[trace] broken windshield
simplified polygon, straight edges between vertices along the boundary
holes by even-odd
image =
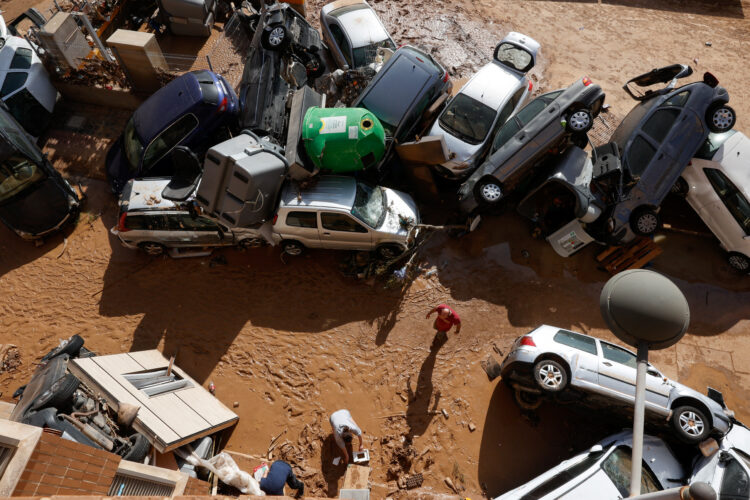
[[[13,154],[0,163],[0,203],[5,202],[23,191],[28,187],[45,178],[45,174],[39,167],[39,166],[27,158],[18,154]]]
[[[465,94],[459,94],[454,98],[440,118],[440,125],[447,130],[453,135],[468,143],[475,145],[481,143],[487,136],[493,123],[495,116],[495,111],[491,108]]]
[[[376,228],[381,225],[386,214],[386,201],[381,187],[374,187],[361,183],[357,183],[355,200],[351,212],[354,216],[372,228]]]
[[[513,44],[505,42],[498,45],[495,52],[495,59],[504,65],[521,72],[527,72],[533,65],[533,59],[530,53]]]

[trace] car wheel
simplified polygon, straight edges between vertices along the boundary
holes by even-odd
[[[560,392],[565,388],[568,382],[568,378],[566,370],[559,362],[549,359],[543,359],[535,364],[533,372],[535,380],[541,389],[548,392]]]
[[[649,236],[655,233],[660,225],[660,220],[658,214],[650,208],[646,207],[640,207],[633,212],[630,219],[631,229],[637,234],[643,236]]]
[[[514,397],[516,402],[522,409],[527,410],[534,410],[538,408],[542,403],[542,399],[539,394],[536,394],[532,392],[518,388],[515,388]]]
[[[503,197],[503,191],[498,181],[494,180],[494,178],[482,179],[477,185],[476,190],[477,197],[484,205],[495,205],[499,203]]]
[[[70,406],[72,396],[78,388],[80,383],[78,379],[73,375],[68,373],[55,382],[35,400],[31,407],[34,410],[39,410],[45,408],[52,407],[62,409]]]
[[[145,242],[138,245],[146,254],[153,256],[158,256],[164,254],[167,248],[163,245],[155,242]]]
[[[689,192],[689,186],[687,182],[684,178],[680,177],[675,183],[670,190],[671,193],[678,195],[682,197],[686,197]]]
[[[263,246],[263,240],[260,238],[246,238],[239,241],[238,244],[242,249],[258,248]]]
[[[404,253],[404,248],[394,244],[388,244],[379,246],[376,250],[376,254],[381,258],[385,260],[390,260],[395,258]]]
[[[315,79],[323,75],[325,71],[325,67],[319,55],[312,52],[308,54],[308,59],[305,65],[306,69],[308,78]]]
[[[692,444],[699,443],[708,437],[710,429],[709,422],[702,410],[689,406],[683,406],[674,410],[672,417],[672,424],[680,440]]]
[[[566,120],[568,130],[573,133],[585,133],[591,129],[593,125],[593,118],[590,112],[585,109],[580,109],[570,113]]]
[[[71,357],[77,357],[84,343],[83,338],[76,334],[69,338],[64,344],[53,349],[44,356],[40,361],[45,362],[62,354],[67,354]]]
[[[261,38],[261,44],[265,49],[277,51],[280,50],[288,43],[289,39],[286,27],[280,23],[276,25],[269,26],[264,29]]]
[[[571,139],[571,143],[575,146],[581,149],[585,149],[588,144],[588,136],[584,133],[575,133]]]
[[[291,256],[297,256],[301,255],[304,251],[304,247],[301,243],[292,240],[288,240],[283,242],[281,246],[284,253]]]
[[[130,446],[121,458],[124,460],[141,463],[147,455],[150,449],[150,443],[144,435],[139,433],[136,433],[129,437]]]
[[[736,122],[736,113],[732,108],[725,104],[715,104],[710,106],[706,114],[706,120],[708,127],[711,132],[718,133],[725,132],[733,128]]]
[[[727,256],[727,262],[734,270],[745,273],[750,272],[750,258],[749,258],[743,254],[736,252],[730,252]]]

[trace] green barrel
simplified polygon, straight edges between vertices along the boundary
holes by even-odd
[[[306,113],[303,122],[302,138],[307,154],[315,166],[319,169],[338,173],[355,171],[374,166],[382,159],[385,151],[385,136],[383,127],[378,118],[364,108],[328,108],[310,107]]]

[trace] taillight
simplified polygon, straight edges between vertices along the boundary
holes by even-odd
[[[588,77],[584,77],[582,80],[583,85],[586,86],[590,85],[593,82]]]
[[[272,225],[275,225],[277,221],[278,218],[278,214],[275,214],[272,220]]]
[[[443,80],[444,84],[446,82],[449,80],[449,75],[446,69],[442,82]]]
[[[521,339],[520,344],[521,346],[525,346],[536,347],[536,345],[533,340],[530,336],[523,336]]]
[[[221,102],[218,109],[219,112],[224,112],[227,108],[228,100],[226,96],[225,95]]]
[[[528,91],[531,92],[533,87],[533,83],[530,79],[528,85]]]
[[[121,232],[126,232],[130,230],[130,229],[126,227],[125,223],[127,215],[127,213],[122,213],[119,219],[118,226],[118,231]]]

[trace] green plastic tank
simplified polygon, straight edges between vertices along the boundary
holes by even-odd
[[[385,151],[385,136],[383,127],[378,118],[364,108],[328,108],[310,107],[306,113],[303,122],[302,139],[308,156],[315,166],[321,170],[340,173],[360,170],[374,166],[382,159]]]

